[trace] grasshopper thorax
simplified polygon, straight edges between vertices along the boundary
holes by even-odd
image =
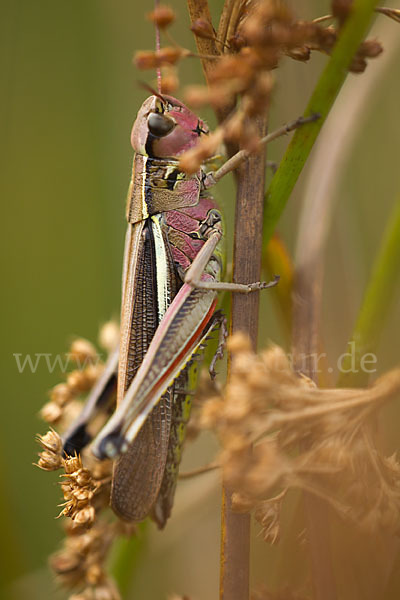
[[[137,153],[154,158],[177,158],[183,153],[196,145],[200,136],[209,132],[207,125],[201,120],[181,102],[170,96],[153,95],[146,99],[139,111],[132,130],[131,139],[132,147]]]

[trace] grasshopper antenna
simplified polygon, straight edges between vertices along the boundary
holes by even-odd
[[[150,85],[146,82],[145,82],[138,80],[138,85],[148,91],[153,95],[158,97],[164,104],[167,104],[167,100],[161,93],[157,91]]]
[[[157,54],[160,50],[161,46],[160,37],[160,30],[158,25],[156,23],[155,28],[155,39],[156,52]],[[157,67],[157,81],[158,93],[161,94],[161,88],[162,90],[161,81],[161,66]],[[159,0],[155,0],[155,9],[157,9],[159,5]]]

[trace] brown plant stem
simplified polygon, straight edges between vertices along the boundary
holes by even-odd
[[[265,172],[265,149],[259,153],[251,156],[235,170],[237,189],[233,266],[233,282],[259,282],[261,269],[262,227],[264,196]],[[237,514],[232,511],[231,491],[224,484],[222,495],[221,549],[220,578],[220,600],[248,600],[249,596],[250,520],[249,514]],[[241,331],[247,334],[256,347],[258,327],[259,293],[255,292],[245,297],[239,294],[232,296],[231,333]],[[228,32],[232,30],[232,21],[237,22],[238,16],[236,9],[239,3],[234,0],[226,0],[221,16],[218,39],[225,43]],[[207,0],[187,0],[191,21],[201,18],[211,23],[211,19]],[[208,40],[196,37],[197,48],[200,55],[219,53],[215,40]],[[235,108],[235,101],[216,110],[217,119],[220,124]],[[202,63],[207,83],[211,72],[215,65],[215,61],[203,58]],[[260,138],[266,134],[266,118],[260,118],[258,124],[258,133]],[[227,144],[228,155],[233,156],[237,151],[236,144]]]
[[[253,282],[259,280],[261,271],[262,222],[265,167],[265,151],[248,158],[238,169],[233,266],[233,281],[238,282]],[[249,595],[250,515],[231,512],[231,492],[225,485],[223,491],[221,557],[220,596],[221,600],[246,600]],[[231,326],[231,334],[242,331],[249,336],[255,349],[257,342],[259,303],[259,292],[246,295],[234,294],[232,299]],[[259,119],[257,125],[260,138],[265,132],[267,119]]]
[[[210,74],[216,65],[216,61],[208,57],[213,56],[221,56],[218,47],[218,42],[214,39],[206,38],[195,36],[197,50],[201,58],[202,67],[207,84],[209,84]],[[207,0],[187,0],[187,3],[192,25],[198,18],[212,24],[211,16]],[[215,112],[219,123],[225,120],[235,106],[235,102],[232,102],[216,109]],[[229,16],[229,11],[235,3],[235,1],[227,0],[222,13],[227,19]],[[237,149],[235,145],[230,148],[228,146],[228,153],[231,155],[235,153]],[[226,43],[226,38],[218,35],[218,40],[224,44]]]
[[[197,49],[199,54],[205,57],[201,60],[206,82],[209,83],[209,75],[215,66],[215,61],[207,57],[212,56],[219,56],[216,40],[211,38],[206,37],[195,36]],[[188,0],[187,4],[192,25],[193,22],[200,19],[207,22],[212,25],[211,16],[207,0]]]
[[[219,23],[217,35],[219,40],[223,40],[226,45],[229,39],[233,36],[237,28],[241,13],[246,3],[246,0],[225,0],[225,3],[221,15]]]

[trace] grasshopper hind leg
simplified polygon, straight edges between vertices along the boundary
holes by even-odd
[[[78,417],[72,424],[63,437],[63,442],[64,452],[70,456],[80,453],[92,440],[96,432],[91,431],[91,426],[96,416],[102,413],[106,414],[115,405],[115,401],[117,381],[117,374],[119,355],[119,348],[116,348],[107,361],[103,372],[90,393]]]
[[[197,386],[199,372],[203,355],[202,350],[198,350],[176,379],[171,387],[173,395],[173,400],[171,429],[166,466],[160,490],[151,512],[151,517],[161,530],[164,527],[171,513],[178,478],[179,470],[186,434],[187,425],[189,421],[193,397]],[[204,333],[205,341],[214,327],[219,326],[219,336],[218,347],[210,365],[210,375],[215,376],[214,368],[217,360],[222,358],[228,333],[225,317],[221,311],[217,311],[213,316]]]
[[[159,493],[150,513],[151,518],[157,525],[159,529],[162,529],[170,516],[174,499],[186,430],[186,426],[189,419],[193,395],[193,391],[196,386],[199,366],[198,361],[192,361],[179,375],[171,388],[173,396],[173,400],[171,426],[167,458],[162,481]]]

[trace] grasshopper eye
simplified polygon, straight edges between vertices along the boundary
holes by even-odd
[[[157,137],[162,137],[168,134],[175,126],[175,122],[169,117],[163,114],[157,113],[151,113],[148,118],[148,126],[150,133]]]

